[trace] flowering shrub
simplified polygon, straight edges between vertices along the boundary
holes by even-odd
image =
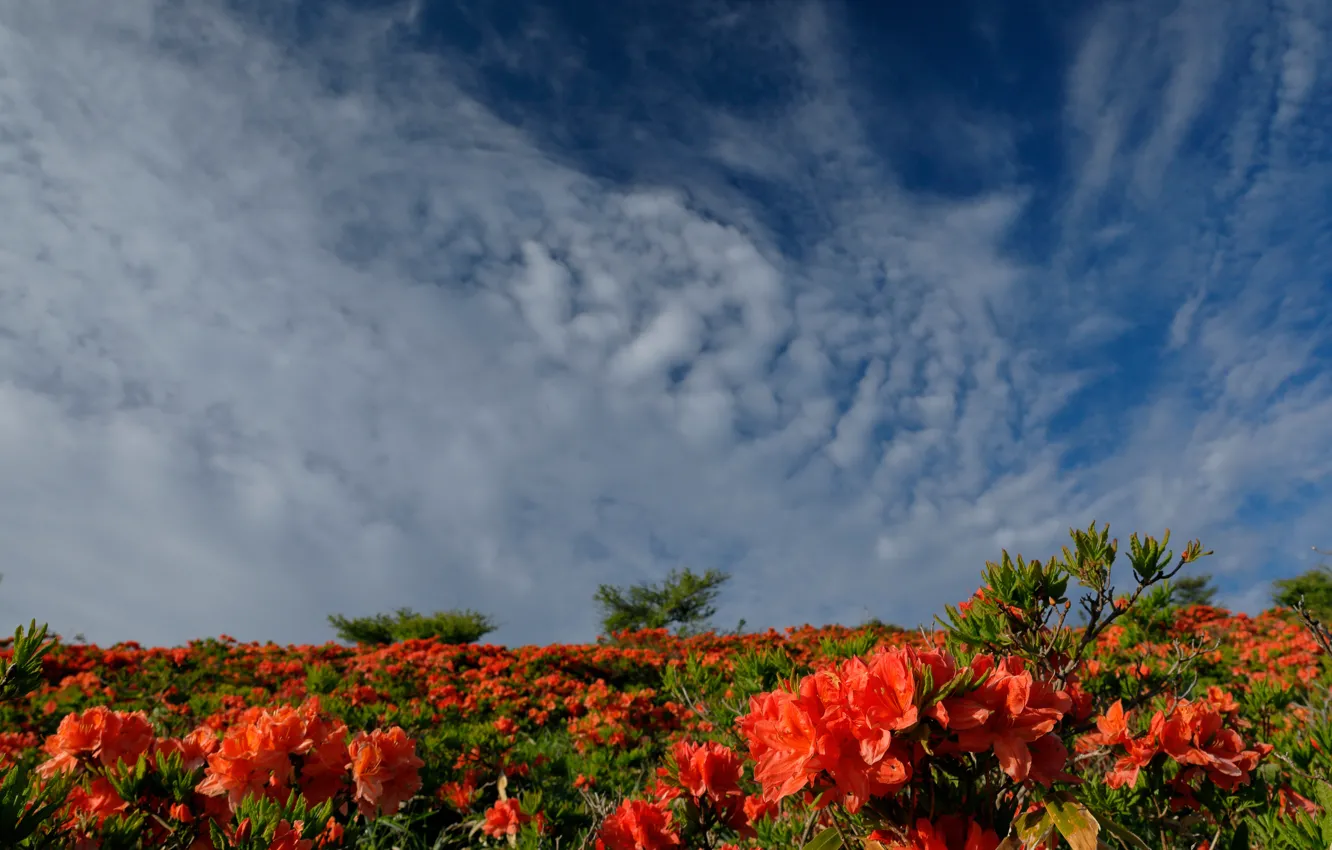
[[[1332,839],[1332,717],[1325,661],[1332,639],[1317,621],[1278,609],[1253,618],[1202,605],[1175,607],[1167,584],[1181,568],[1206,554],[1193,542],[1176,558],[1153,538],[1129,541],[1130,587],[1121,594],[1110,583],[1118,546],[1093,525],[1055,560],[989,563],[974,597],[948,609],[937,631],[917,634],[882,626],[679,636],[661,629],[616,635],[613,644],[515,648],[414,639],[382,646],[279,647],[209,639],[172,649],[64,644],[32,625],[0,653],[0,846],[102,848],[571,847],[624,848],[836,848],[939,850],[1326,848]],[[1076,624],[1067,588],[1076,581],[1085,590]]]

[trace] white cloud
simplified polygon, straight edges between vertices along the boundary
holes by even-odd
[[[1206,289],[1200,286],[1179,308],[1175,313],[1170,328],[1169,349],[1178,349],[1187,344],[1193,331],[1194,320],[1199,308],[1206,297]]]
[[[1282,4],[1286,34],[1286,46],[1281,58],[1280,85],[1278,96],[1278,108],[1273,122],[1277,127],[1285,127],[1296,117],[1310,93],[1318,76],[1318,68],[1323,36],[1314,17],[1315,4],[1297,1]]]
[[[834,438],[827,446],[827,453],[839,467],[847,468],[860,463],[863,458],[871,428],[880,415],[877,409],[879,392],[884,376],[883,361],[875,359],[869,366],[859,384],[853,404],[836,425]]]
[[[993,187],[968,198],[924,197],[902,190],[865,129],[839,23],[816,3],[801,17],[761,23],[800,79],[787,106],[745,113],[688,102],[702,140],[687,146],[664,129],[611,152],[650,176],[613,181],[593,174],[536,120],[509,118],[482,96],[467,56],[416,56],[391,39],[424,18],[419,3],[376,14],[336,13],[301,40],[220,6],[126,0],[69,11],[59,3],[0,6],[0,120],[13,140],[0,165],[0,393],[0,531],[7,541],[0,621],[48,620],[60,633],[171,644],[206,634],[321,642],[327,614],[470,606],[496,614],[502,641],[590,639],[595,585],[654,577],[679,564],[729,567],[736,575],[719,620],[765,626],[874,615],[910,624],[971,591],[981,564],[1003,545],[1043,557],[1093,518],[1156,532],[1162,522],[1218,548],[1220,571],[1250,579],[1245,563],[1293,530],[1310,535],[1320,496],[1287,519],[1240,527],[1233,518],[1248,493],[1327,487],[1329,386],[1316,375],[1327,330],[1310,317],[1324,260],[1305,255],[1326,213],[1310,201],[1332,178],[1294,165],[1318,128],[1312,88],[1275,154],[1248,95],[1237,111],[1266,174],[1213,175],[1187,143],[1217,62],[1184,12],[1171,25],[1186,48],[1177,69],[1123,30],[1139,18],[1110,10],[1091,27],[1067,88],[1079,168],[1066,206],[1092,212],[1137,172],[1163,183],[1119,221],[1063,224],[1062,257],[1114,249],[1117,259],[1083,274],[1014,257],[1010,244],[1036,193],[1003,167]],[[1169,311],[1159,335],[1179,349],[1124,411],[1095,406],[1078,427],[1055,423],[1074,398],[1097,398],[1115,356],[1155,307]],[[515,73],[552,61],[552,87],[573,92],[581,64],[555,27],[524,29],[535,48],[484,53]],[[1212,216],[1188,207],[1216,179],[1234,179],[1234,204]],[[984,163],[1013,157],[1013,145],[967,141],[955,162]],[[778,200],[756,205],[718,175],[741,167]],[[748,50],[749,11],[715,35]],[[1159,104],[1137,66],[1176,81]],[[1281,231],[1280,202],[1299,205],[1304,223]],[[1144,147],[1126,122],[1154,114]],[[789,234],[763,223],[780,211],[797,223]],[[1084,448],[1094,457],[1071,469],[1060,458]],[[973,122],[974,113],[952,107],[946,122]]]

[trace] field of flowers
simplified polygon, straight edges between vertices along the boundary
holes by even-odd
[[[836,848],[947,850],[1145,848],[1327,848],[1332,841],[1332,729],[1327,710],[1327,632],[1285,609],[1251,617],[1204,606],[1172,606],[1166,583],[1175,570],[1207,553],[1190,543],[1177,560],[1152,538],[1132,544],[1130,587],[1119,593],[1108,583],[1117,548],[1096,531],[1078,532],[1061,560],[989,564],[979,591],[928,634],[882,626],[799,628],[755,634],[675,637],[663,630],[621,634],[596,645],[509,648],[412,640],[381,648],[239,644],[225,636],[170,649],[54,643],[39,653],[30,628],[0,654],[10,665],[0,683],[0,846],[99,848],[606,848]],[[1086,589],[1079,626],[1068,625],[1080,603],[1067,597],[1070,578]]]

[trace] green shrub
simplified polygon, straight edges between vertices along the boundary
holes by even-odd
[[[1291,578],[1276,580],[1274,586],[1273,600],[1276,605],[1287,608],[1294,608],[1296,602],[1303,600],[1303,604],[1315,617],[1324,622],[1332,620],[1332,570],[1322,564],[1302,574]]]
[[[673,569],[661,585],[639,584],[626,590],[610,585],[601,585],[594,598],[602,610],[602,627],[607,635],[623,630],[663,629],[674,625],[681,636],[705,631],[708,621],[716,612],[711,603],[730,576],[722,571],[710,569],[700,576],[687,568],[681,572]]]
[[[1208,573],[1195,576],[1187,576],[1176,579],[1173,583],[1172,603],[1179,606],[1186,607],[1196,605],[1213,606],[1217,590],[1211,583],[1211,577]]]
[[[399,608],[394,615],[380,614],[374,616],[351,619],[335,614],[328,618],[342,640],[360,644],[383,645],[413,639],[436,639],[442,643],[457,644],[471,643],[496,629],[496,624],[487,616],[471,609],[442,611],[429,615],[415,613],[409,608]]]

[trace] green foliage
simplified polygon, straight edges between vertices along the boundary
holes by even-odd
[[[337,614],[328,616],[329,621],[336,629],[340,639],[359,644],[382,645],[413,639],[434,639],[447,644],[464,644],[474,642],[495,629],[496,625],[488,616],[470,609],[442,611],[429,615],[415,613],[409,608],[399,608],[394,615],[381,614],[371,617],[349,619]]]
[[[16,699],[34,690],[40,685],[42,677],[42,656],[54,645],[54,641],[43,644],[47,631],[47,625],[43,624],[39,629],[33,619],[26,633],[21,626],[17,628],[13,642],[14,654],[11,662],[0,671],[0,700]]]
[[[315,839],[323,829],[333,811],[333,803],[331,799],[314,807],[293,788],[284,804],[262,796],[248,795],[234,814],[237,825],[248,822],[248,836],[230,843],[216,824],[209,822],[210,837],[215,847],[230,850],[265,850],[271,846],[273,837],[283,820],[293,827],[299,821],[302,825],[299,831],[301,839],[310,840]]]
[[[1332,619],[1332,570],[1324,565],[1320,565],[1292,578],[1276,580],[1274,584],[1273,600],[1276,605],[1288,608],[1294,608],[1297,602],[1303,601],[1304,606],[1316,617],[1323,620]]]
[[[306,689],[308,693],[323,695],[331,694],[341,682],[342,676],[335,668],[327,664],[306,665]]]
[[[40,780],[30,758],[3,772],[3,777],[0,781],[0,846],[29,848],[54,847],[63,839],[58,836],[37,837],[36,832],[63,804],[76,778],[71,773],[56,777],[39,789]]]
[[[732,679],[735,688],[744,699],[754,694],[775,689],[783,682],[791,680],[799,670],[790,655],[774,647],[769,647],[760,650],[752,649],[739,654],[734,659]]]
[[[626,590],[610,585],[601,585],[594,598],[602,610],[602,627],[607,635],[626,630],[663,629],[675,625],[680,636],[704,632],[708,620],[717,612],[712,604],[721,587],[731,577],[727,573],[711,569],[700,576],[687,568],[680,572],[673,569],[661,585],[637,584]]]
[[[1211,583],[1212,579],[1209,573],[1200,575],[1180,577],[1173,582],[1173,603],[1180,606],[1206,605],[1213,606],[1217,590]]]
[[[1131,630],[1133,640],[1163,640],[1168,633],[1177,613],[1175,602],[1175,588],[1167,581],[1150,588],[1138,600],[1136,605],[1122,616],[1124,625]]]
[[[29,758],[5,770],[0,781],[0,846],[34,848],[55,846],[56,837],[37,837],[37,829],[65,802],[65,798],[73,784],[73,776],[57,777],[44,785],[33,769],[34,763]],[[46,623],[38,628],[34,619],[26,631],[20,626],[15,631],[12,660],[0,670],[0,702],[21,699],[39,687],[42,679],[42,656],[54,645],[54,641],[43,644],[47,631]]]
[[[840,833],[835,827],[828,827],[822,831],[804,846],[803,850],[840,850],[845,846]]]
[[[1289,850],[1323,850],[1332,845],[1332,817],[1326,808],[1332,801],[1327,793],[1318,793],[1316,801],[1324,810],[1315,818],[1301,811],[1285,817],[1275,812],[1266,812],[1253,816],[1250,822],[1252,834],[1261,847],[1280,847]]]
[[[872,631],[864,631],[839,640],[828,637],[820,638],[820,648],[823,655],[828,658],[845,659],[855,657],[866,656],[879,643],[879,636]]]
[[[1117,598],[1111,582],[1113,565],[1118,553],[1118,541],[1109,539],[1109,527],[1098,530],[1095,521],[1085,530],[1069,529],[1075,548],[1062,547],[1063,558],[1027,562],[1019,555],[1015,563],[1004,550],[1001,564],[987,562],[983,586],[971,600],[958,606],[945,606],[947,619],[935,618],[945,628],[950,649],[1017,654],[1039,669],[1061,678],[1071,672],[1100,633],[1119,617],[1141,605],[1143,609],[1133,614],[1149,634],[1163,629],[1169,623],[1170,580],[1187,564],[1207,555],[1196,540],[1186,545],[1173,569],[1170,564],[1174,552],[1166,549],[1171,535],[1167,528],[1162,540],[1131,534],[1128,558],[1136,586],[1130,594]],[[1087,621],[1080,635],[1064,627],[1072,604],[1067,596],[1069,580],[1074,578],[1090,592],[1079,600]]]

